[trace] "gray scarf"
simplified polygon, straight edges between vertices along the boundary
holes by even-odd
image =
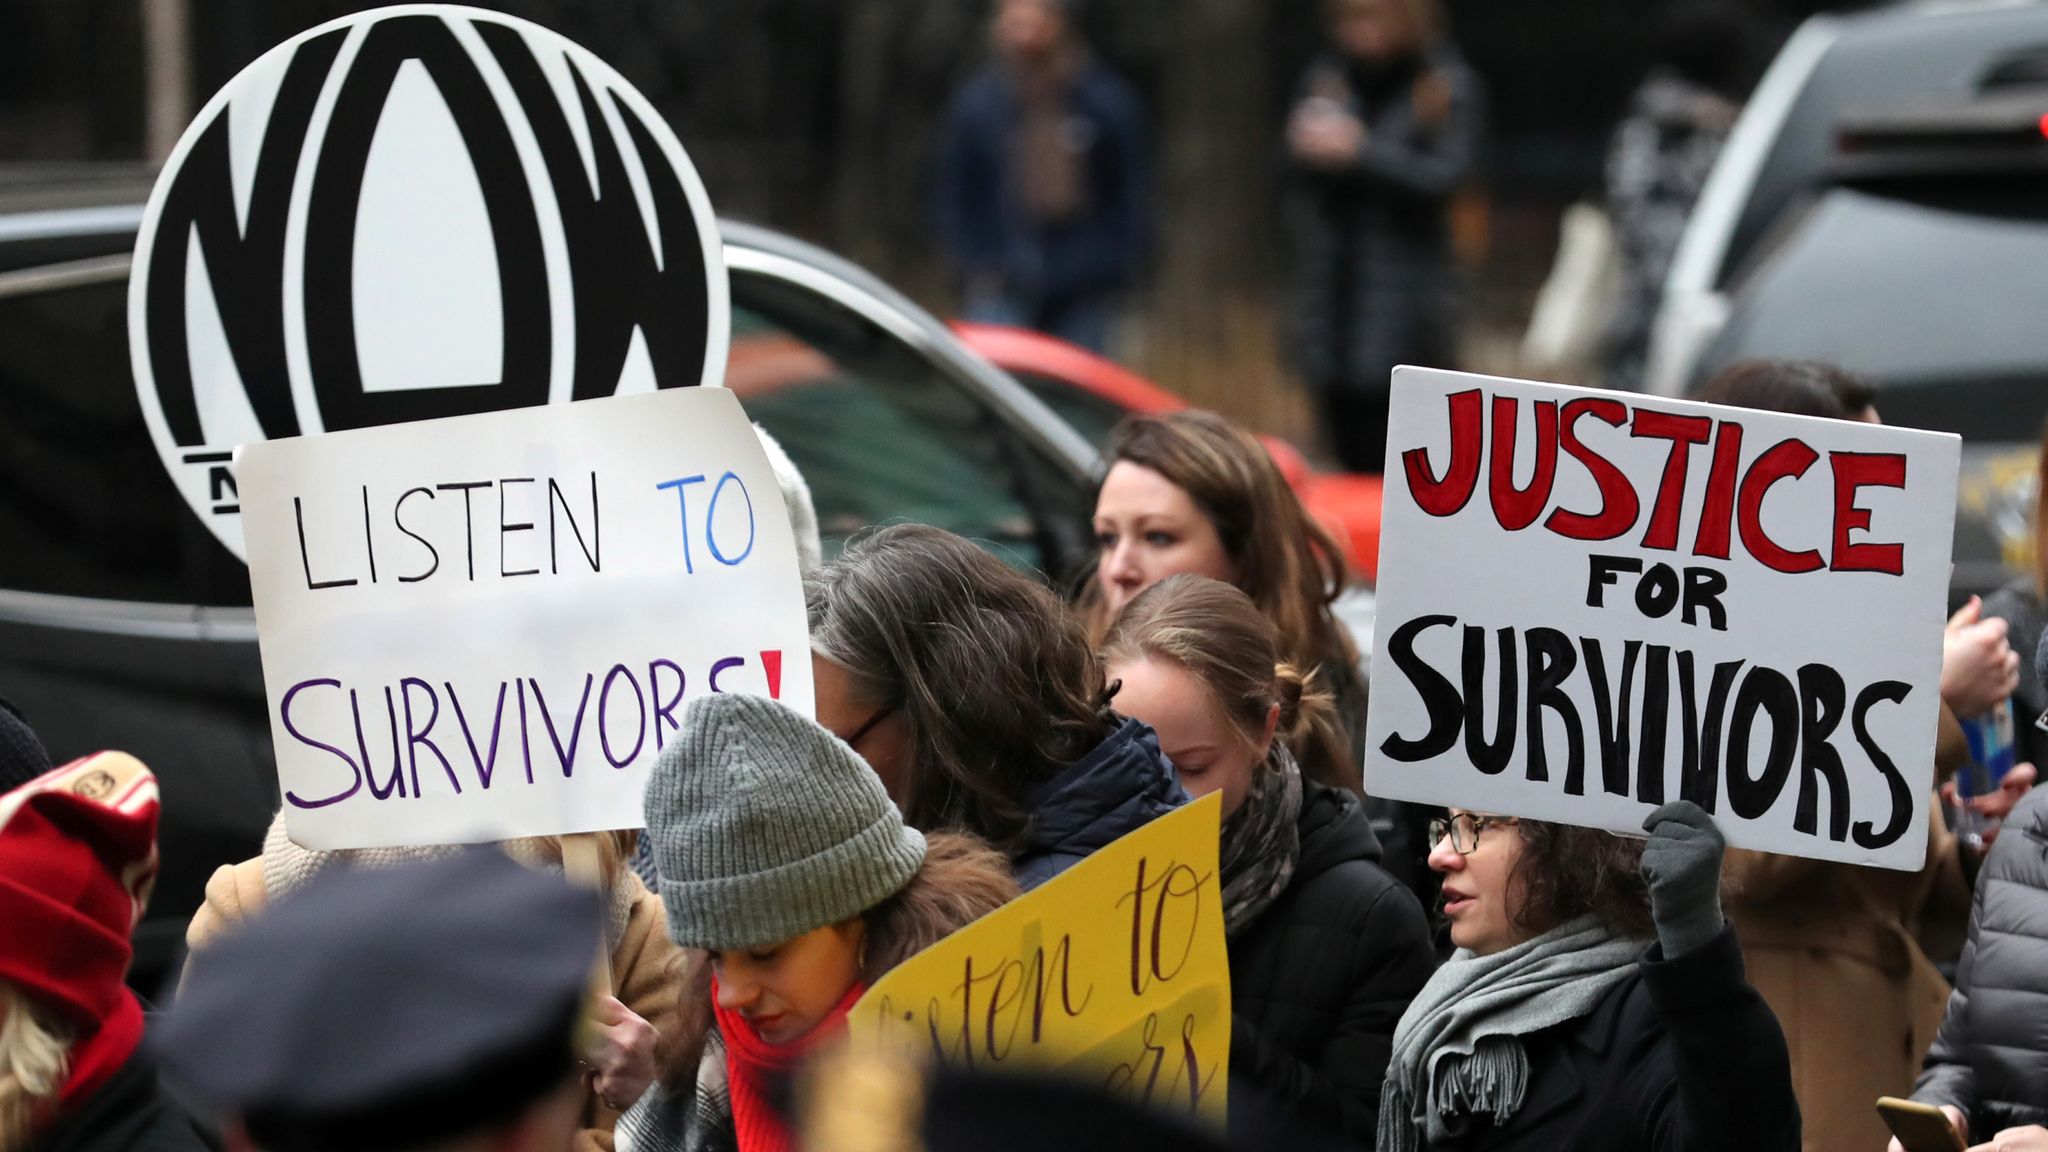
[[[1591,916],[1582,917],[1499,953],[1481,957],[1461,949],[1435,973],[1403,1015],[1396,1029],[1388,1073],[1382,1088],[1376,1152],[1408,1152],[1443,1147],[1460,1137],[1474,1117],[1485,1114],[1498,1126],[1520,1110],[1530,1075],[1523,1037],[1589,1014],[1604,996],[1630,973],[1646,943],[1616,936]]]
[[[1288,887],[1300,853],[1298,822],[1302,804],[1302,776],[1294,758],[1277,740],[1266,761],[1254,768],[1252,781],[1242,804],[1222,825],[1220,866],[1226,933],[1233,938],[1252,923]]]

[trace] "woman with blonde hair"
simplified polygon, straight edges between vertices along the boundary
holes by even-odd
[[[1329,739],[1336,722],[1332,701],[1316,680],[1280,656],[1271,625],[1241,590],[1213,579],[1184,573],[1157,582],[1125,605],[1105,642],[1105,661],[1119,711],[1153,726],[1190,795],[1223,795],[1220,867],[1234,1011],[1231,1060],[1234,1129],[1255,1136],[1253,1100],[1305,1127],[1350,1143],[1371,1143],[1395,1024],[1433,969],[1433,955],[1423,911],[1412,895],[1377,863],[1381,848],[1355,794],[1303,778],[1295,752]]]
[[[0,1152],[197,1152],[208,1147],[193,1124],[160,1088],[155,1064],[145,1047],[143,1006],[124,983],[132,957],[131,935],[157,878],[158,801],[155,777],[141,763],[120,752],[102,752],[38,776],[0,795]],[[8,736],[6,719],[0,719],[0,740]]]

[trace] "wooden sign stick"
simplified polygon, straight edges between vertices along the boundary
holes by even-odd
[[[592,888],[603,894],[608,890],[603,872],[598,837],[602,833],[576,833],[559,836],[565,874],[573,882]],[[600,929],[601,941],[598,962],[593,974],[594,995],[599,998],[613,995],[613,984],[608,940],[602,939],[604,932]]]

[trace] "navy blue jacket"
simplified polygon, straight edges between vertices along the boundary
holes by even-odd
[[[1019,115],[1010,80],[997,68],[980,73],[959,90],[949,112],[939,164],[939,217],[947,245],[966,276],[998,278],[1006,287],[1045,299],[1059,299],[1117,288],[1135,276],[1145,248],[1148,199],[1143,116],[1136,95],[1119,77],[1093,62],[1084,65],[1068,91],[1068,126],[1085,151],[1086,209],[1075,221],[1043,230],[1029,220],[1021,202],[1013,139]]]
[[[1013,860],[1016,878],[1025,891],[1039,886],[1098,849],[1189,801],[1170,763],[1161,752],[1155,731],[1140,721],[1125,719],[1112,735],[1062,773],[1033,790],[1026,800],[1034,814],[1022,848]]]

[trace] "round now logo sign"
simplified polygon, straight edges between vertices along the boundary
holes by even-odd
[[[182,137],[153,189],[138,236],[129,295],[130,356],[145,418],[165,464],[190,505],[232,552],[245,556],[230,454],[239,443],[721,381],[729,342],[730,302],[717,225],[702,183],[673,133],[645,99],[606,63],[550,30],[497,13],[442,4],[378,8],[317,27],[266,53],[214,97]]]

